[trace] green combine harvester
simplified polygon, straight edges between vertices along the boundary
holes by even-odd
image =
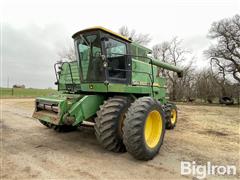
[[[81,125],[90,125],[94,126],[96,137],[100,144],[107,150],[117,152],[123,152],[127,151],[137,159],[144,160],[150,160],[158,153],[164,139],[165,129],[173,129],[177,121],[177,109],[174,104],[167,102],[166,95],[166,81],[164,77],[159,77],[157,69],[160,68],[176,72],[180,77],[183,70],[177,67],[152,58],[147,55],[153,51],[131,41],[127,38],[102,27],[94,27],[77,32],[72,36],[74,40],[77,60],[72,62],[59,62],[54,65],[57,80],[58,90],[58,94],[47,97],[37,97],[35,104],[35,110],[32,116],[37,119],[44,125],[59,131],[70,131],[75,129]]]

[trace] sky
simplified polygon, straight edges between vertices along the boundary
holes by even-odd
[[[123,0],[119,1],[107,0],[89,0],[85,1],[77,0],[23,0],[19,1],[5,0],[0,0],[1,34],[1,86],[10,87],[14,84],[23,84],[27,87],[38,88],[42,88],[55,87],[54,82],[56,81],[53,66],[55,62],[59,60],[59,52],[63,51],[72,46],[73,42],[71,36],[79,30],[94,26],[102,26],[117,32],[120,27],[124,25],[141,33],[147,33],[151,35],[152,40],[147,47],[151,48],[155,44],[170,40],[176,36],[183,40],[183,45],[186,49],[191,50],[197,68],[203,68],[207,65],[208,61],[201,53],[210,46],[211,42],[206,36],[212,23],[221,19],[231,17],[236,14],[240,14],[240,0],[168,0],[164,1],[158,0]]]

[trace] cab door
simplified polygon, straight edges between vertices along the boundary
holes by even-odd
[[[129,55],[129,47],[128,43],[121,40],[112,36],[106,34],[103,39],[104,39],[103,47],[105,54],[108,66],[107,65],[106,73],[107,79],[109,83],[113,83],[130,84],[131,80],[131,58]]]

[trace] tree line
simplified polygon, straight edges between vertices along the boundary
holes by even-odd
[[[170,99],[173,101],[193,101],[197,99],[206,102],[211,103],[224,97],[234,98],[239,104],[240,88],[240,15],[236,15],[230,18],[226,18],[216,22],[213,22],[207,35],[208,38],[213,40],[214,44],[207,49],[203,53],[206,59],[208,59],[208,66],[204,67],[201,69],[196,69],[194,65],[195,60],[193,56],[191,58],[191,52],[183,47],[183,41],[176,37],[168,41],[162,42],[157,44],[152,47],[153,57],[165,62],[184,68],[183,78],[178,78],[177,74],[160,68],[158,70],[158,75],[167,77],[167,87]],[[119,29],[119,33],[130,38],[134,41],[146,46],[151,41],[150,34],[137,34],[135,30],[129,30],[127,26],[123,26]]]

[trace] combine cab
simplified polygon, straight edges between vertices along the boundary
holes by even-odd
[[[58,94],[47,97],[40,97],[36,99],[35,110],[33,117],[37,119],[44,125],[59,131],[69,131],[74,129],[84,123],[88,123],[94,126],[96,136],[100,144],[107,150],[117,152],[123,152],[127,151],[137,159],[146,160],[152,159],[158,152],[162,144],[164,136],[165,129],[173,129],[177,121],[177,109],[175,105],[167,102],[166,97],[166,93],[165,78],[157,75],[157,68],[163,68],[171,71],[175,71],[180,77],[182,74],[182,70],[176,67],[156,59],[147,57],[151,50],[133,42],[123,36],[101,27],[96,27],[80,31],[73,35],[76,50],[77,60],[73,62],[64,62],[58,63],[54,66],[56,74],[58,90]]]

